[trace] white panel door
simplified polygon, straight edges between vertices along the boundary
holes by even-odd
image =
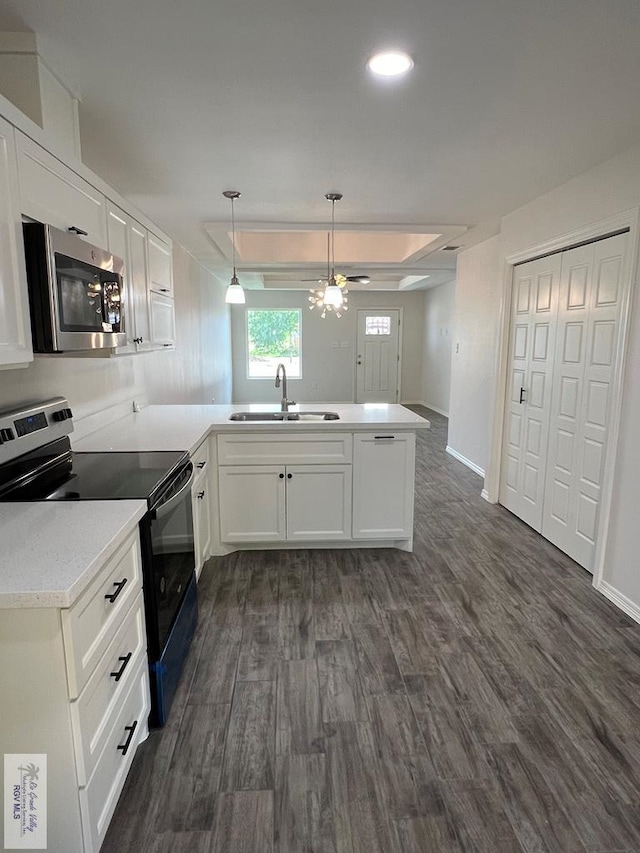
[[[541,530],[545,485],[546,462],[555,353],[557,306],[561,264],[561,255],[557,254],[517,266],[514,271],[507,392],[499,500],[502,504],[536,530]]]
[[[283,541],[286,537],[285,496],[285,470],[283,466],[259,465],[261,466],[220,466],[219,473],[220,534],[222,542],[256,542]]]
[[[388,309],[367,310],[361,309],[357,314],[356,403],[373,402],[397,403],[399,394],[399,334],[400,314],[399,309]]]
[[[602,480],[606,457],[609,419],[620,319],[622,276],[628,240],[626,233],[563,252],[558,309],[558,342],[551,414],[549,447],[542,534],[588,570],[593,571],[596,535]]]
[[[287,465],[286,470],[286,497],[287,539],[292,540],[342,540],[351,538],[351,494],[352,472],[351,465]]]
[[[353,539],[410,539],[413,529],[413,502],[415,455],[415,434],[382,432],[378,433],[362,433],[354,435],[353,480]]]

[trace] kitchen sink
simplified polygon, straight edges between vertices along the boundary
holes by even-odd
[[[279,411],[275,412],[271,411],[264,412],[254,411],[241,411],[232,413],[229,417],[230,421],[263,421],[272,422],[295,421],[318,420],[338,420],[339,416],[337,412],[323,411],[285,412]]]

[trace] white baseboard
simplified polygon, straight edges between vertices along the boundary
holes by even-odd
[[[481,498],[490,503],[497,503],[495,502],[490,500],[489,494],[486,488],[483,488],[481,494]]]
[[[636,622],[640,624],[640,606],[634,602],[606,581],[601,581],[599,585],[595,588]]]
[[[461,462],[472,470],[477,474],[484,478],[486,472],[477,465],[456,451],[448,445],[446,447],[446,452],[451,455],[456,459]]]

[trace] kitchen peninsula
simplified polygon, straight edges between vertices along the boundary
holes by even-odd
[[[182,450],[190,452],[196,471],[192,494],[199,554],[198,572],[207,556],[224,554],[242,548],[341,547],[393,547],[412,550],[415,447],[415,430],[429,428],[430,422],[398,404],[313,404],[292,406],[288,414],[299,415],[299,420],[229,420],[237,412],[278,412],[278,405],[154,405],[112,423],[72,443],[75,451],[115,451]],[[312,412],[329,409],[338,419],[325,420]]]

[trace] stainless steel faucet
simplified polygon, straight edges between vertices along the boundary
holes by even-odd
[[[286,369],[284,363],[279,363],[277,367],[275,382],[275,387],[280,388],[281,380],[282,382],[282,388],[281,411],[286,412],[288,409],[289,405],[295,405],[295,401],[287,398],[287,382]],[[281,371],[282,373],[282,380],[280,376]]]

